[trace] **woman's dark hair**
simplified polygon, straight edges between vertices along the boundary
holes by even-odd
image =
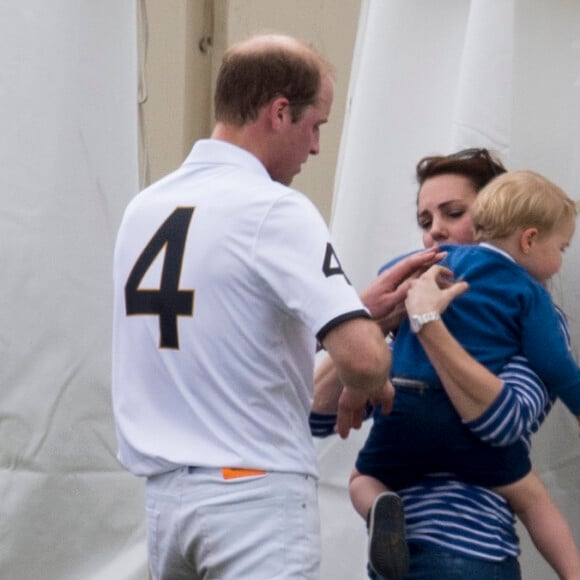
[[[420,188],[426,180],[435,176],[446,174],[455,174],[468,178],[477,193],[496,176],[506,172],[507,170],[499,159],[484,148],[470,148],[445,156],[427,156],[420,160],[416,167],[416,177]]]

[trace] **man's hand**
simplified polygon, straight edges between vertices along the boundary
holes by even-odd
[[[412,254],[381,273],[361,295],[361,299],[370,312],[374,320],[379,324],[385,335],[398,327],[405,316],[405,308],[404,303],[411,281],[444,257],[445,252],[439,252],[436,246],[423,251]]]
[[[450,303],[458,296],[463,293],[468,289],[468,283],[464,281],[453,282],[453,274],[450,270],[442,266],[434,265],[423,274],[414,280],[410,281],[410,287],[407,293],[405,303],[409,316],[421,314],[428,312],[435,311],[442,314]]]
[[[367,405],[370,402],[373,406],[382,405],[382,413],[389,413],[392,409],[394,394],[394,389],[390,381],[387,381],[382,390],[371,398],[366,395],[361,394],[346,388],[344,388],[339,400],[336,426],[336,430],[342,439],[347,439],[351,429],[360,429],[364,418]]]

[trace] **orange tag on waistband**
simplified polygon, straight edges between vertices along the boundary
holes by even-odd
[[[225,480],[247,477],[258,476],[265,475],[267,471],[255,469],[237,468],[233,468],[223,467],[221,469],[222,475]]]

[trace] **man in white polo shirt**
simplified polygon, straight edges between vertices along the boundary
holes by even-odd
[[[217,123],[210,139],[198,141],[181,167],[135,197],[128,206],[118,234],[114,262],[113,400],[121,463],[134,474],[147,477],[147,523],[150,566],[154,579],[264,580],[319,577],[319,527],[316,489],[317,467],[308,422],[313,393],[314,356],[317,340],[333,358],[345,387],[345,408],[358,409],[366,399],[388,401],[387,378],[391,359],[382,334],[343,273],[323,219],[305,195],[288,187],[308,157],[319,152],[319,133],[330,112],[333,96],[332,67],[312,48],[286,35],[261,35],[228,49],[218,76],[215,101]]]

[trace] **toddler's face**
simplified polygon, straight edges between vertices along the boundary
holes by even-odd
[[[565,250],[569,245],[574,234],[575,228],[575,219],[570,219],[561,225],[556,227],[554,231],[547,234],[539,235],[534,239],[527,256],[525,267],[528,272],[535,278],[542,283],[548,280],[559,271],[562,265],[562,256]]]

